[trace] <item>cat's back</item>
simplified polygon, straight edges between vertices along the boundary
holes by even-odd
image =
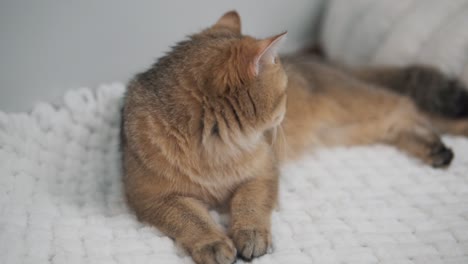
[[[294,55],[286,56],[282,58],[285,70],[291,83],[288,87],[294,90],[299,87],[291,87],[298,83],[301,88],[306,88],[309,92],[316,93],[323,93],[333,86],[340,86],[344,82],[348,83],[357,81],[356,79],[346,73],[337,65],[318,57],[311,55],[304,54],[299,55]]]

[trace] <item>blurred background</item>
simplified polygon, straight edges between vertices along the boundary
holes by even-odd
[[[127,82],[134,74],[147,68],[159,57],[169,50],[171,46],[188,35],[210,26],[226,11],[235,9],[241,14],[244,33],[258,37],[267,37],[288,29],[288,37],[282,49],[283,53],[293,52],[319,42],[331,59],[353,66],[382,64],[405,65],[417,63],[434,65],[447,73],[458,77],[468,83],[468,0],[296,0],[292,1],[276,0],[244,0],[228,1],[210,0],[190,1],[146,0],[82,0],[78,1],[50,0],[1,0],[0,6],[0,110],[9,112],[28,111],[39,101],[59,103],[65,91],[83,87],[93,88],[106,83]]]
[[[288,38],[283,51],[290,52],[303,47],[314,40],[322,0],[297,0],[293,1],[273,0],[242,0],[230,1],[208,0],[197,1],[125,0],[86,0],[74,1],[52,0],[2,0],[0,6],[0,111],[26,111],[32,108],[36,101],[45,101],[58,102],[65,90],[86,86],[94,87],[100,84],[114,82],[125,82],[137,72],[145,69],[168,50],[174,43],[183,39],[187,35],[198,31],[213,24],[223,13],[235,8],[242,15],[243,32],[260,38],[288,30]]]

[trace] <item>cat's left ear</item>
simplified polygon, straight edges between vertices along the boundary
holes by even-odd
[[[224,27],[229,29],[238,34],[241,34],[241,20],[239,15],[235,9],[224,14],[213,26],[213,28],[220,27]]]
[[[256,54],[253,61],[251,65],[251,70],[255,77],[257,76],[262,67],[268,64],[276,64],[278,59],[278,50],[285,38],[287,31],[275,36],[261,40],[257,41],[257,49]]]

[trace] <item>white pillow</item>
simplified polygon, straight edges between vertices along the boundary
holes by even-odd
[[[435,65],[445,72],[461,77],[468,84],[468,0],[371,0],[330,0],[326,9],[321,34],[321,39],[327,53],[331,58],[351,65],[378,64],[407,65],[413,63],[421,63]]]

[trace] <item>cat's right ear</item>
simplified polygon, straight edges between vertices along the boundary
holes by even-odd
[[[267,64],[276,64],[278,54],[278,50],[287,33],[286,31],[276,36],[257,41],[256,54],[250,65],[251,74],[255,76],[258,75],[259,71],[261,67]]]
[[[227,28],[238,34],[241,34],[241,20],[239,15],[235,9],[224,14],[215,24],[212,28],[223,27],[223,28]]]

